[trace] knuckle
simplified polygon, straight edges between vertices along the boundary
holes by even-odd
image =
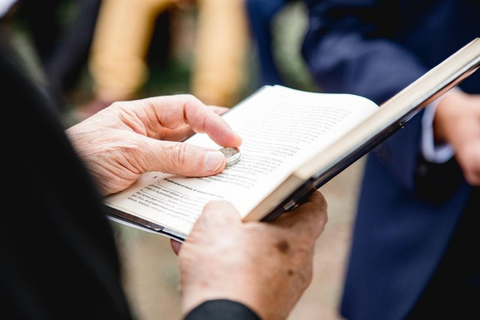
[[[299,274],[301,282],[301,284],[303,288],[307,288],[311,283],[313,279],[313,268],[311,264],[309,264],[303,268]]]
[[[321,233],[318,229],[321,228],[315,225],[310,227],[312,229],[300,235],[296,238],[296,243],[295,245],[297,249],[298,247],[299,252],[308,251],[310,251],[314,249],[316,242],[317,239]]]
[[[139,152],[142,148],[142,146],[137,143],[133,143],[124,140],[121,145],[120,144],[117,148],[119,153],[124,157],[128,159],[132,159],[136,158],[139,153],[140,155],[140,152]]]
[[[138,173],[145,169],[147,164],[147,160],[144,153],[141,151],[145,149],[141,141],[122,139],[121,143],[116,143],[109,148],[105,148],[103,155],[106,159],[116,159],[115,161],[123,167],[134,173]]]
[[[139,162],[140,165],[146,161],[146,160],[141,157],[142,153],[141,150],[143,149],[141,144],[137,142],[123,141],[121,145],[117,146],[116,151],[118,154],[118,158],[123,159],[127,162],[133,165]]]
[[[313,257],[314,247],[315,246],[310,243],[309,243],[303,242],[305,243],[296,244],[295,256],[297,260],[298,261],[302,264],[309,263]]]
[[[312,252],[308,252],[304,251],[300,253],[300,256],[297,256],[298,266],[298,274],[300,281],[301,284],[305,287],[307,287],[311,282],[313,278],[313,256]]]
[[[324,212],[318,222],[318,226],[317,230],[318,232],[316,236],[318,238],[323,231],[324,231],[325,227],[328,222],[329,218],[326,212]]]
[[[244,223],[242,226],[243,231],[248,235],[251,237],[255,237],[259,235],[264,235],[268,233],[268,231],[262,223],[255,222],[253,223]],[[270,233],[270,239],[275,239],[276,235]]]
[[[110,106],[114,108],[120,108],[122,105],[122,103],[118,101],[114,101],[116,102],[113,102]]]
[[[109,109],[117,111],[124,109],[124,103],[117,101],[113,102],[113,103],[109,105]]]
[[[194,95],[190,94],[185,94],[181,95],[183,96],[185,100],[192,101],[197,101],[197,99]]]
[[[306,289],[311,283],[313,279],[313,264],[312,260],[307,261],[303,261],[300,263],[295,264],[292,266],[291,264],[288,268],[287,266],[287,271],[289,275],[294,275],[295,277],[295,282],[297,283],[298,287],[302,290]]]
[[[191,94],[184,94],[180,95],[181,100],[182,99],[185,106],[193,106],[200,103],[200,100],[193,95]]]
[[[200,101],[197,97],[191,94],[184,94],[184,99],[188,102],[193,102],[195,103]]]
[[[172,171],[176,171],[180,168],[182,168],[186,165],[186,161],[187,145],[183,143],[176,143],[169,147],[170,150],[168,150],[167,155],[167,165]]]

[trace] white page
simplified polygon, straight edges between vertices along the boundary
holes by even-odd
[[[207,202],[211,200],[226,200],[232,202],[243,218],[267,195],[279,185],[303,162],[326,147],[378,109],[377,105],[367,99],[352,95],[342,94],[320,94],[303,92],[278,86],[268,87],[239,106],[229,111],[224,118],[243,139],[243,143],[240,148],[242,155],[241,161],[216,176],[199,178],[186,178],[155,172],[144,174],[129,190],[106,198],[106,204],[187,235]],[[198,134],[187,140],[188,143],[215,148],[221,148],[204,134]]]

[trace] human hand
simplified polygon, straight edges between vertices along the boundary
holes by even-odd
[[[480,186],[480,95],[473,95],[464,93],[460,91],[455,91],[443,98],[439,103],[435,114],[434,125],[435,139],[440,142],[446,142],[452,145],[458,162],[467,181],[470,185]]]
[[[319,192],[315,192],[307,202],[291,212],[285,213],[271,223],[255,222],[243,223],[238,213],[230,203],[217,201],[208,203],[186,241],[181,246],[178,242],[172,241],[173,250],[179,254],[180,288],[182,299],[182,311],[186,314],[197,306],[206,301],[216,299],[227,299],[239,302],[249,307],[263,319],[285,319],[311,281],[315,241],[322,232],[327,221],[327,205],[325,199]]]
[[[206,176],[219,173],[225,168],[226,160],[222,153],[217,150],[203,148],[176,141],[180,141],[190,136],[193,132],[206,133],[219,145],[227,147],[238,147],[241,143],[241,139],[217,113],[223,112],[224,108],[208,107],[192,96],[188,95],[176,95],[125,102],[117,102],[67,130],[66,131],[74,147],[95,179],[102,193],[106,195],[120,191],[128,187],[146,171],[157,171],[187,176]]]

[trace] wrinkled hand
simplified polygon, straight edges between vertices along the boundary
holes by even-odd
[[[128,187],[144,173],[148,171],[157,171],[187,176],[206,176],[219,173],[225,168],[226,160],[222,153],[217,150],[206,149],[180,142],[193,133],[207,133],[210,138],[221,146],[238,147],[241,143],[241,139],[217,113],[221,112],[218,107],[209,108],[191,95],[178,95],[152,98],[128,102],[117,102],[66,131],[74,147],[95,179],[102,193],[106,195],[120,191]]]
[[[327,204],[320,192],[315,192],[307,203],[281,216],[271,223],[253,222],[243,223],[238,213],[232,205],[226,202],[209,202],[183,245],[172,240],[172,248],[179,254],[180,284],[183,312],[187,313],[203,302],[214,299],[227,299],[240,302],[249,307],[264,319],[285,319],[311,281],[315,241],[322,232],[327,221]]]
[[[463,172],[466,179],[471,185],[480,186],[480,95],[472,95],[457,91],[448,95],[439,102],[435,116],[434,125],[435,136],[438,141],[450,143],[454,149],[457,160]]]

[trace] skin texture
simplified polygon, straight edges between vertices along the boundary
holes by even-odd
[[[446,142],[452,145],[457,160],[461,168],[468,183],[474,186],[480,186],[480,95],[473,95],[464,93],[459,90],[448,95],[439,102],[436,112],[434,122],[434,127],[435,139],[439,142]]]
[[[103,195],[114,193],[125,189],[147,171],[157,171],[187,176],[206,176],[219,173],[225,168],[226,160],[222,153],[217,150],[206,149],[180,142],[195,132],[208,134],[211,139],[221,146],[228,147],[237,147],[241,145],[241,139],[217,113],[222,113],[227,109],[216,107],[208,107],[192,96],[188,95],[158,97],[128,102],[117,102],[93,116],[70,128],[66,132],[77,152],[84,162],[96,181]]]
[[[172,240],[172,248],[179,254],[180,284],[183,311],[185,314],[203,302],[214,299],[228,299],[240,302],[250,307],[263,319],[285,319],[311,282],[315,242],[322,232],[327,221],[327,205],[325,199],[319,192],[315,192],[307,203],[269,223],[255,222],[242,223],[241,218],[233,206],[226,202],[212,202],[207,205],[186,241],[182,245]]]
[[[228,202],[211,202],[206,205],[203,212],[183,246],[176,242],[172,242],[172,247],[179,256],[182,308],[185,314],[203,302],[212,299],[229,299],[243,303],[265,319],[285,319],[311,281],[315,242],[322,232],[327,221],[327,205],[322,195],[316,191],[308,201],[296,209],[281,216],[272,223],[251,222],[243,223],[236,209]],[[219,145],[227,147],[239,147],[242,141],[231,129],[218,114],[224,112],[225,108],[207,107],[193,96],[182,95],[153,98],[129,102],[117,102],[66,131],[78,153],[92,174],[104,195],[121,191],[129,186],[146,171],[158,171],[188,176],[206,176],[221,172],[225,166],[225,157],[218,150],[208,150],[180,142],[194,132],[205,133]]]

